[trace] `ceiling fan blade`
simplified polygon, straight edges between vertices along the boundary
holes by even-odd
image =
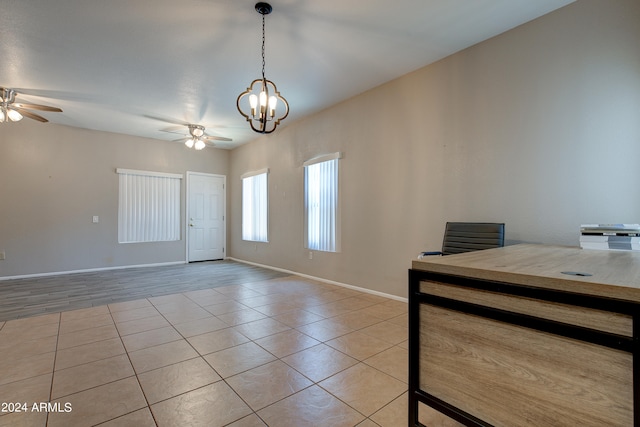
[[[171,126],[166,128],[160,129],[160,130],[164,132],[171,133],[179,134],[183,135],[187,133],[185,130],[185,126]]]
[[[202,140],[208,148],[209,147],[214,147],[217,145],[215,144],[210,140],[204,139],[203,139]]]
[[[144,114],[143,117],[162,122],[178,126],[180,126],[183,128],[189,124],[188,122],[183,121],[176,119],[164,117],[148,115]]]
[[[191,139],[198,138],[209,146],[216,146],[212,141],[232,141],[232,139],[218,136],[214,136],[208,135],[204,133],[205,127],[201,125],[187,124],[186,127],[189,134],[181,138],[173,140],[172,142],[186,142]],[[177,126],[175,127],[171,126],[160,130],[171,133],[184,134],[185,130],[185,126]]]
[[[62,109],[56,107],[52,107],[43,105],[26,103],[18,102],[14,103],[16,104],[12,104],[17,108],[22,108],[33,109],[42,111],[55,112],[62,112]]]
[[[45,118],[39,115],[23,109],[21,108],[13,108],[25,117],[27,117],[44,123],[49,121]]]
[[[201,138],[210,141],[214,140],[221,141],[229,141],[227,142],[234,141],[230,138],[215,136],[206,135]]]

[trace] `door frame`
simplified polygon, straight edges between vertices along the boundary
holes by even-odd
[[[223,208],[222,206],[223,214],[223,259],[227,259],[227,223],[226,219],[227,215],[226,207],[227,203],[227,194],[226,175],[187,171],[186,174],[185,208],[185,220],[184,224],[185,230],[185,262],[189,264],[189,235],[190,201],[191,179],[194,175],[211,177],[222,178],[223,182],[223,195],[222,200]]]

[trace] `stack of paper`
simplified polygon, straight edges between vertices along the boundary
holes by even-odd
[[[640,224],[583,224],[581,227],[580,246],[584,249],[624,250],[640,250]]]

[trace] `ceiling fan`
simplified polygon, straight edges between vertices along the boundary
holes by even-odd
[[[15,90],[6,88],[0,87],[0,123],[7,121],[11,121],[13,122],[20,121],[24,116],[41,122],[48,122],[48,119],[28,110],[35,110],[51,112],[62,112],[61,108],[47,106],[43,105],[20,102],[16,102],[15,98],[17,94]]]
[[[175,140],[173,142],[183,142],[189,148],[195,148],[196,150],[200,150],[204,149],[207,143],[214,145],[212,141],[216,140],[219,141],[232,141],[232,139],[223,137],[208,135],[205,132],[205,127],[200,125],[188,124],[187,126],[189,130],[189,136]]]

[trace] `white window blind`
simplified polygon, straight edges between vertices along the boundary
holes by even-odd
[[[119,203],[118,226],[118,243],[170,241],[180,240],[180,192],[182,175],[121,169],[116,169],[119,176]]]
[[[321,251],[336,252],[340,251],[339,237],[340,221],[338,205],[339,199],[338,188],[339,166],[338,161],[341,157],[340,152],[310,160],[304,163],[305,177],[305,223],[306,227],[305,238],[305,248]]]
[[[268,242],[268,236],[268,169],[264,169],[259,171],[247,173],[242,176],[242,240],[253,241]]]

